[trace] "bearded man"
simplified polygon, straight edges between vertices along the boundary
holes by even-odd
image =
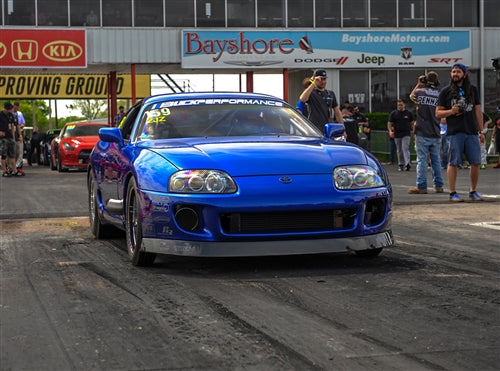
[[[470,165],[470,177],[469,200],[474,201],[483,201],[483,199],[476,191],[479,178],[481,158],[480,147],[480,140],[484,140],[483,127],[483,116],[478,89],[471,84],[466,65],[460,64],[453,64],[450,74],[450,84],[440,91],[436,109],[436,118],[446,118],[447,128],[446,134],[449,141],[449,165],[447,170],[450,192],[449,201],[460,202],[464,201],[456,191],[457,168],[462,162],[464,153]]]

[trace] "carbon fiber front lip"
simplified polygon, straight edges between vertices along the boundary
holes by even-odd
[[[208,242],[176,240],[143,238],[143,250],[147,252],[162,254],[187,256],[224,257],[255,256],[288,255],[308,254],[331,253],[336,253],[367,250],[381,248],[392,247],[394,243],[391,231],[387,231],[382,233],[358,237],[309,240],[267,241],[227,242]]]

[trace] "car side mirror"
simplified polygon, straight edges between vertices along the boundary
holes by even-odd
[[[330,139],[334,139],[339,140],[338,138],[343,136],[345,129],[344,125],[339,123],[329,123],[325,124],[325,137],[329,138]]]
[[[103,128],[99,129],[99,137],[101,141],[106,142],[117,143],[121,146],[125,145],[124,144],[124,141],[120,129],[116,127],[111,127],[109,128]]]

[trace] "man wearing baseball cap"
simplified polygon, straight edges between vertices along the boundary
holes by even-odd
[[[338,102],[334,92],[326,89],[327,77],[326,71],[321,69],[315,71],[312,77],[309,79],[310,83],[303,91],[299,98],[301,102],[307,105],[308,109],[307,117],[312,122],[323,132],[324,130],[324,125],[327,123],[333,122],[335,117],[337,122],[344,124],[342,115],[338,105]]]
[[[14,137],[15,133],[14,119],[12,112],[13,106],[9,101],[4,104],[4,109],[0,113],[0,150],[2,173],[2,177],[9,177],[11,174],[7,166],[8,165],[13,172],[16,168],[15,147]],[[22,174],[16,171],[13,175],[17,175],[21,176]]]
[[[476,190],[479,178],[481,158],[480,151],[480,140],[484,140],[483,127],[483,112],[481,108],[478,89],[471,84],[466,65],[456,63],[451,68],[449,85],[442,89],[439,95],[436,110],[437,119],[446,118],[447,128],[446,134],[449,141],[449,164],[447,172],[450,191],[449,200],[453,202],[464,202],[456,191],[457,168],[462,162],[464,153],[470,165],[470,177],[469,200],[474,201],[484,201]]]

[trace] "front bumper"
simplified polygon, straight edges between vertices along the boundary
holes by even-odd
[[[333,253],[342,253],[384,248],[393,246],[394,242],[391,231],[384,232],[370,235],[354,237],[300,240],[256,241],[226,242],[213,242],[173,240],[150,238],[143,238],[143,250],[146,252],[162,254],[187,256],[220,257],[259,256],[286,255]]]

